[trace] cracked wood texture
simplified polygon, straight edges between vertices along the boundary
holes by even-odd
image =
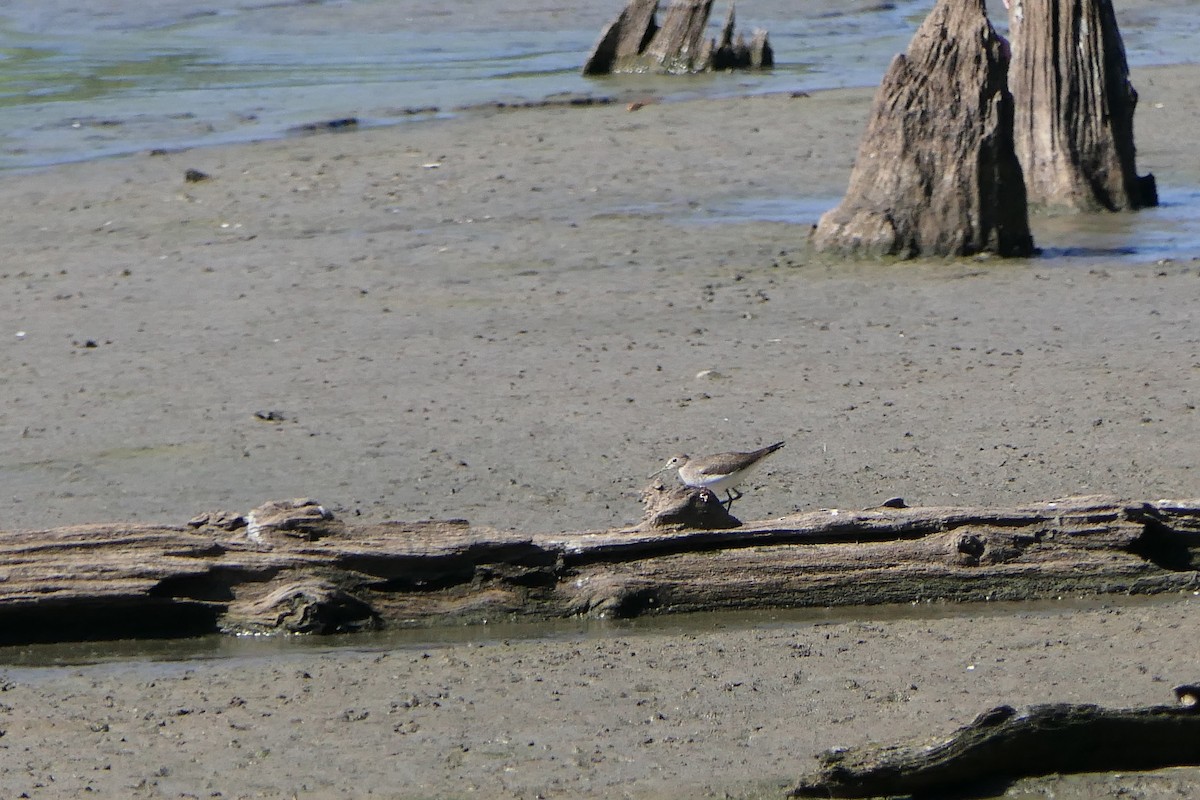
[[[1013,144],[1013,100],[1007,86],[1008,48],[987,19],[984,0],[940,0],[914,35],[907,52],[894,58],[878,90],[843,201],[821,217],[810,238],[817,251],[869,257],[965,256],[982,253],[1019,257],[1033,253],[1024,182]]]
[[[1110,0],[1010,0],[1009,15],[1013,54],[1009,80],[1014,100],[1014,142],[1023,170],[1030,204],[1084,211],[1125,210],[1158,204],[1153,175],[1138,177],[1135,166],[1134,123],[1137,95],[1130,81],[1123,43]]]
[[[649,528],[530,535],[473,527],[461,520],[354,526],[332,518],[311,500],[269,504],[242,517],[230,513],[205,514],[185,525],[88,525],[38,531],[8,531],[0,535],[0,643],[123,637],[179,636],[213,632],[327,632],[506,619],[550,619],[581,615],[612,617],[690,611],[944,601],[1016,600],[1070,594],[1165,592],[1200,586],[1200,500],[1125,503],[1089,496],[1014,508],[888,508],[814,511],[723,530]]]
[[[705,35],[714,0],[672,0],[660,27],[656,20],[658,0],[628,0],[627,4],[614,20],[604,28],[583,66],[583,75],[648,72],[678,74],[733,69],[765,69],[773,66],[773,54],[766,31],[755,30],[749,43],[740,34],[735,37],[735,11],[731,3],[718,40],[708,39]]]
[[[982,783],[1056,773],[1146,770],[1200,763],[1200,713],[1195,706],[1158,706],[1128,709],[1106,709],[1095,705],[1045,704],[1018,710],[1004,705],[985,712],[944,741],[831,750],[819,755],[820,767],[815,773],[802,779],[789,795],[793,797],[857,798],[937,792],[960,797]]]

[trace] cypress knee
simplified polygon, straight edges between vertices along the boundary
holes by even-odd
[[[1015,104],[1015,147],[1024,169],[1029,199],[1032,204],[1086,211],[1134,209],[1158,204],[1153,175],[1136,175],[1133,119],[1138,95],[1131,84],[1123,44],[1110,0],[1010,0],[1009,16],[1013,47],[1012,88]]]
[[[911,40],[908,51],[894,58],[877,93],[846,194],[841,204],[821,217],[811,239],[818,250],[870,256],[963,256],[986,252],[1006,256],[1027,256],[1033,252],[1023,175],[1013,147],[1013,101],[1007,87],[1008,46],[987,20],[984,0],[940,0]]]
[[[742,34],[734,35],[735,10],[731,3],[719,39],[705,39],[705,33],[714,0],[671,0],[661,27],[656,20],[659,0],[627,0],[625,8],[601,33],[583,67],[583,75],[641,72],[682,74],[731,69],[770,69],[773,65],[773,53],[765,31],[756,30],[749,45]]]

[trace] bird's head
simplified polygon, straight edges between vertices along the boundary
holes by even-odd
[[[647,477],[652,478],[662,473],[672,469],[678,469],[688,462],[689,456],[682,454],[677,454],[669,458],[664,465]]]

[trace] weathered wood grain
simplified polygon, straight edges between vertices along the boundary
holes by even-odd
[[[819,770],[801,780],[789,795],[793,797],[858,798],[944,792],[970,793],[970,788],[983,782],[1057,773],[1155,769],[1173,766],[1200,764],[1200,714],[1195,705],[1181,705],[1109,710],[1096,705],[1044,704],[1019,710],[1004,705],[985,712],[945,740],[831,750],[819,755]]]
[[[1023,167],[1029,203],[1082,211],[1135,209],[1158,204],[1154,176],[1137,176],[1135,163],[1134,122],[1137,94],[1130,81],[1125,52],[1111,0],[1013,0],[1009,4],[1009,26],[1012,39],[1011,85],[1015,103],[1014,120],[1015,149]]]
[[[1071,593],[1145,593],[1178,590],[1200,584],[1200,500],[1127,503],[1089,496],[1008,509],[954,508],[889,508],[814,511],[722,530],[644,528],[531,535],[474,527],[462,520],[352,525],[331,518],[310,501],[268,504],[243,517],[230,513],[202,515],[186,525],[100,525],[0,533],[0,642],[254,631],[322,632],[502,619],[550,619],[576,615],[619,616],[701,610],[1036,598]]]
[[[673,0],[668,7],[661,27],[656,20],[658,0],[629,0],[615,19],[604,28],[583,65],[583,75],[605,75],[613,73],[655,73],[684,74],[733,69],[765,69],[773,67],[773,54],[766,31],[756,30],[748,44],[740,33],[735,37],[735,12],[731,3],[718,41],[705,36],[714,0]]]
[[[1013,141],[1013,99],[1007,86],[1008,46],[988,22],[984,0],[939,0],[913,37],[906,53],[894,58],[879,87],[843,201],[821,217],[810,238],[816,250],[846,255],[915,257],[972,255],[982,253],[1025,258],[1034,251],[1028,223],[1026,192]]]

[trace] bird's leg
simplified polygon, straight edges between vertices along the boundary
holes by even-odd
[[[725,505],[727,513],[729,512],[734,501],[739,499],[744,495],[735,488],[727,490],[728,501]]]

